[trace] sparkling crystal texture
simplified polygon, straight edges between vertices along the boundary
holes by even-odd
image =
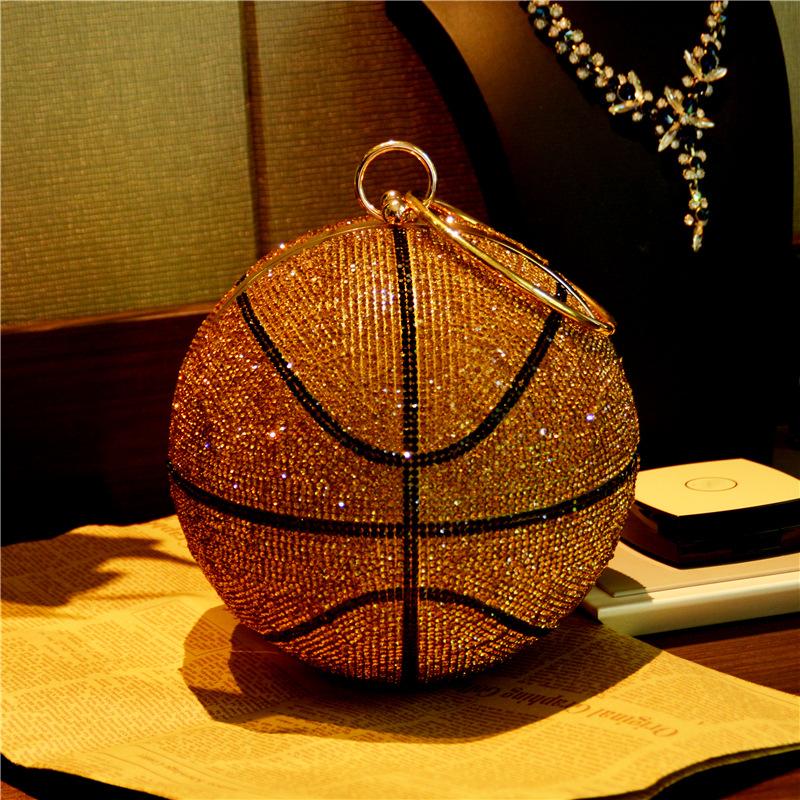
[[[169,461],[173,499],[192,554],[230,611],[244,624],[306,662],[339,675],[394,684],[422,683],[481,670],[536,641],[576,607],[611,557],[632,500],[637,466],[638,424],[632,395],[611,340],[561,315],[505,281],[464,250],[423,225],[388,226],[371,218],[358,218],[312,232],[266,256],[223,298],[199,329],[180,370],[171,419]],[[470,235],[475,243],[527,279],[578,309],[577,302],[548,274],[510,249],[502,236],[479,226]]]

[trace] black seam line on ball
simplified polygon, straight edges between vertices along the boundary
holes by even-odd
[[[638,462],[638,452],[635,452],[628,464],[618,473],[602,484],[582,494],[549,506],[511,514],[483,519],[445,522],[437,527],[436,523],[427,523],[420,528],[424,538],[434,538],[438,536],[469,535],[504,530],[536,524],[563,517],[586,509],[616,492],[635,472]]]
[[[286,531],[372,538],[384,538],[401,534],[403,527],[402,523],[380,522],[360,522],[304,517],[279,513],[257,508],[226,499],[202,489],[181,475],[169,461],[167,467],[170,476],[177,487],[191,498],[222,513],[256,524]],[[528,526],[552,520],[583,510],[608,497],[623,485],[632,475],[638,462],[638,452],[634,454],[628,465],[606,482],[582,494],[547,507],[482,519],[418,523],[417,532],[420,539],[477,534]]]
[[[315,616],[290,628],[270,633],[262,634],[263,638],[273,642],[284,642],[307,635],[345,615],[359,608],[384,602],[402,601],[405,587],[394,587],[383,590],[375,590],[347,600],[342,603],[332,607]],[[461,594],[450,590],[431,587],[418,587],[415,593],[418,600],[461,606],[474,610],[512,630],[526,636],[539,638],[548,634],[551,629],[533,625],[510,613],[468,595]]]
[[[432,587],[421,587],[419,593],[420,599],[430,601],[463,606],[480,612],[510,629],[527,636],[541,637],[549,633],[551,629],[533,625],[514,615],[499,608],[490,605],[469,595],[458,593],[448,589]]]
[[[347,432],[324,408],[320,402],[312,395],[291,368],[257,317],[245,291],[236,298],[245,321],[257,341],[279,375],[295,397],[322,429],[336,440],[367,460],[379,463],[398,465],[404,463],[403,454],[377,448]]]
[[[561,314],[553,310],[547,317],[537,340],[522,366],[513,379],[509,387],[492,410],[487,415],[476,428],[460,440],[438,450],[419,454],[417,460],[421,466],[444,463],[465,454],[490,435],[498,426],[516,404],[529,385],[554,339],[562,320]],[[567,295],[563,286],[559,284],[556,292],[558,299],[565,300]]]
[[[275,642],[285,642],[306,635],[344,615],[361,607],[384,602],[398,601],[402,599],[403,590],[402,586],[389,589],[372,591],[350,599],[290,628],[272,633],[262,634],[265,639]]]
[[[394,227],[392,231],[397,275],[401,331],[403,430],[403,447],[408,461],[417,455],[419,422],[418,413],[418,372],[414,288],[407,234],[401,227]],[[403,601],[401,681],[412,684],[417,681],[418,667],[418,582],[419,466],[414,463],[404,463],[402,472],[403,486]]]
[[[562,320],[559,312],[553,311],[547,317],[535,344],[506,391],[495,406],[472,431],[460,440],[437,450],[426,452],[397,452],[376,447],[348,432],[331,416],[292,370],[278,348],[262,325],[250,303],[247,293],[243,292],[236,298],[242,315],[251,332],[281,378],[295,397],[321,428],[341,444],[367,460],[392,466],[402,466],[410,463],[424,467],[447,462],[467,453],[490,435],[514,407],[530,383],[554,339]],[[566,293],[563,287],[559,284],[556,294],[559,299],[565,299]]]

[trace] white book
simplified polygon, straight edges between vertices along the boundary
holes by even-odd
[[[620,542],[613,559],[583,601],[583,608],[612,629],[631,635],[639,635],[800,611],[800,554],[788,554],[736,563],[693,568],[679,568],[658,561]]]

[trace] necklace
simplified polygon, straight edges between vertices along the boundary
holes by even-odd
[[[701,183],[705,175],[706,152],[699,144],[705,131],[715,126],[701,107],[701,101],[713,93],[713,83],[727,75],[727,69],[720,66],[719,56],[725,31],[727,0],[712,1],[698,44],[691,50],[684,51],[684,61],[689,73],[681,78],[685,91],[667,86],[654,103],[653,93],[644,88],[635,71],[618,72],[608,64],[604,56],[589,45],[582,31],[574,27],[560,4],[549,0],[532,0],[519,4],[528,14],[531,25],[550,41],[557,53],[575,67],[577,77],[583,81],[593,77],[593,83],[602,95],[611,115],[630,114],[631,121],[651,120],[658,143],[657,152],[676,151],[678,163],[689,190],[688,212],[684,217],[684,223],[692,229],[692,249],[696,252],[701,248],[704,230],[709,218],[709,203]]]

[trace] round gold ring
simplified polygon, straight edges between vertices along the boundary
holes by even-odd
[[[468,252],[487,266],[498,272],[508,280],[531,295],[537,300],[566,317],[579,323],[603,335],[609,335],[614,332],[616,324],[612,316],[598,303],[577,287],[567,281],[557,272],[548,267],[545,263],[519,248],[503,244],[517,254],[547,273],[581,304],[584,310],[573,308],[563,301],[543,290],[465,238],[462,233],[450,224],[411,194],[405,194],[404,201],[435,230],[443,234]],[[434,205],[441,208],[453,221],[459,220],[472,227],[473,220],[452,206],[437,201]],[[479,235],[486,236],[484,232],[475,230]]]
[[[425,196],[420,202],[426,207],[431,201],[435,194],[438,180],[437,174],[434,164],[426,153],[416,146],[408,142],[396,140],[389,140],[373,147],[364,156],[355,174],[355,189],[358,198],[366,210],[374,216],[383,219],[382,211],[375,207],[368,199],[364,190],[363,183],[364,174],[369,164],[379,156],[389,152],[401,151],[412,155],[424,166],[428,180],[428,185]]]

